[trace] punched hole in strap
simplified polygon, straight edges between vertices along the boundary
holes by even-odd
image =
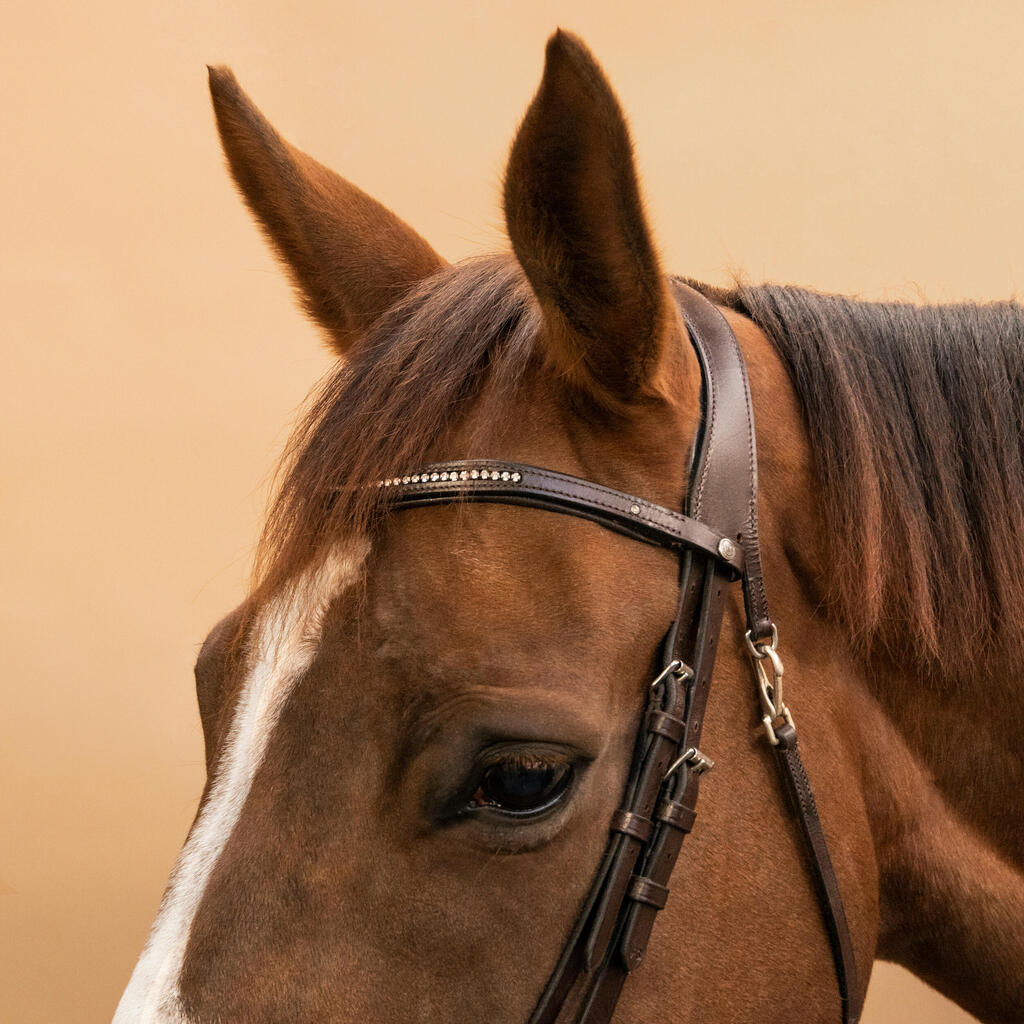
[[[665,798],[659,804],[656,811],[656,819],[688,834],[692,829],[696,816],[696,810],[684,803]]]
[[[623,833],[637,839],[644,844],[648,841],[653,831],[654,825],[653,821],[633,812],[620,809],[613,816],[610,827],[612,831]]]
[[[631,900],[652,906],[659,910],[665,907],[669,893],[669,889],[646,876],[634,876],[630,885],[628,895]]]

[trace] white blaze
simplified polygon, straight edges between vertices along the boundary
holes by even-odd
[[[278,717],[292,689],[311,664],[320,640],[324,615],[331,601],[356,579],[366,555],[365,545],[356,550],[333,551],[263,609],[255,629],[250,672],[244,685],[207,802],[173,870],[151,933],[113,1018],[113,1024],[187,1024],[180,1002],[178,983],[192,923],[212,871],[237,822]]]

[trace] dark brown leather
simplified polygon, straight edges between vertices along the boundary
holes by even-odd
[[[774,635],[763,582],[757,532],[757,468],[752,406],[744,362],[733,333],[718,310],[694,290],[676,280],[672,283],[701,366],[703,415],[688,492],[687,515],[579,478],[532,466],[492,460],[438,463],[380,483],[392,510],[461,501],[515,504],[573,515],[642,541],[678,550],[682,559],[679,609],[666,637],[661,664],[671,666],[650,689],[621,807],[612,818],[608,845],[584,905],[528,1024],[609,1024],[627,975],[641,965],[657,914],[667,901],[671,874],[686,834],[693,828],[700,778],[711,763],[698,752],[728,584],[741,576],[751,639],[766,642]],[[844,1024],[857,1024],[860,988],[848,925],[824,834],[790,722],[776,726],[777,758],[783,781],[800,822],[835,961]]]
[[[654,828],[654,824],[652,820],[632,811],[618,810],[613,817],[610,828],[614,832],[619,832],[633,837],[645,843],[649,840]]]
[[[635,876],[632,880],[628,892],[628,898],[639,904],[653,907],[657,910],[663,909],[667,902],[669,891],[668,887],[661,884],[651,877],[643,876]]]
[[[662,821],[686,833],[691,831],[696,818],[696,808],[688,805],[684,801],[665,798],[659,803],[656,813],[657,820]]]
[[[744,593],[748,623],[753,640],[766,639],[772,634],[760,557],[757,510],[757,460],[753,410],[745,363],[732,330],[717,307],[699,293],[679,280],[672,281],[702,371],[703,397],[702,437],[692,475],[687,511],[694,519],[711,524],[740,544],[745,554]]]
[[[768,608],[760,555],[757,522],[757,467],[753,411],[745,363],[734,334],[718,308],[696,291],[678,280],[672,282],[701,366],[704,387],[702,427],[703,435],[692,475],[687,512],[696,519],[714,523],[717,530],[737,538],[745,553],[743,588],[749,635],[753,641],[773,639],[773,624]],[[798,816],[830,942],[840,995],[843,1024],[856,1024],[860,1016],[860,984],[847,918],[807,773],[797,750],[795,728],[788,722],[776,728],[776,753],[783,783]],[[652,847],[660,840],[656,833]]]
[[[630,888],[638,856],[644,845],[625,836],[613,835],[601,871],[560,959],[531,1018],[537,1024],[587,1019],[585,1015],[604,979],[620,908]],[[666,738],[642,732],[638,740],[638,753],[624,799],[633,812],[647,818],[650,812],[643,813],[652,802],[651,793],[659,788],[660,780],[670,764],[674,745]],[[659,696],[665,703],[685,703],[684,688],[673,686]]]
[[[686,724],[685,720],[661,711],[649,713],[646,726],[648,731],[664,736],[677,744],[681,742],[686,729]]]
[[[645,876],[640,857],[654,840],[636,846],[617,844],[614,836],[599,878],[530,1020],[530,1024],[603,1024],[611,1019],[629,968],[621,953],[621,935],[631,908],[645,907],[653,919],[667,897],[667,878]],[[656,693],[661,712],[648,710],[641,733],[641,747],[626,789],[625,804],[649,819],[664,801],[666,775],[686,748],[675,730],[662,730],[669,718],[697,724],[697,733],[689,725],[683,735],[697,747],[710,674],[706,648],[698,645],[702,638],[710,638],[713,630],[700,630],[700,624],[715,614],[705,598],[714,591],[706,585],[709,566],[721,563],[691,553],[684,557],[679,613],[666,639],[663,661],[693,662],[695,670],[667,678]],[[671,773],[671,780],[685,779],[691,807],[695,803],[700,774],[684,761]],[[653,834],[670,827],[663,821],[657,821]],[[726,578],[724,567],[711,575]]]
[[[687,717],[687,730],[679,746],[684,751],[698,748],[710,688],[728,581],[713,567],[704,580],[705,591],[696,645],[698,653],[695,659],[696,684]],[[688,830],[682,830],[669,821],[662,821],[647,845],[645,860],[642,865],[642,873],[667,888]],[[626,911],[619,944],[620,956],[626,971],[633,971],[642,963],[655,921],[656,909],[648,905],[637,904]],[[695,767],[684,762],[675,778],[668,779],[663,799],[676,801],[695,809],[701,774]]]
[[[423,467],[402,476],[380,481],[379,485],[394,508],[405,508],[451,503],[455,501],[514,504],[567,514],[586,519],[635,539],[671,549],[696,548],[727,564],[738,579],[744,567],[744,548],[731,542],[734,550],[722,552],[722,543],[725,537],[698,520],[638,497],[626,494],[580,478],[525,464],[482,459],[445,462]]]
[[[775,725],[777,744],[774,748],[784,788],[799,822],[824,921],[833,951],[842,1008],[844,1024],[857,1024],[860,1018],[860,988],[853,945],[843,901],[809,779],[798,749],[796,730],[790,722]]]

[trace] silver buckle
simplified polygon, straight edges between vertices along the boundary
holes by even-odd
[[[713,769],[715,763],[697,748],[691,747],[673,762],[665,774],[663,781],[666,780],[684,764],[688,764],[693,772],[698,775],[702,774]]]
[[[672,674],[676,675],[678,679],[682,680],[691,678],[693,674],[692,670],[679,659],[674,659],[660,672],[650,684],[650,690],[654,689],[665,680],[668,676]]]

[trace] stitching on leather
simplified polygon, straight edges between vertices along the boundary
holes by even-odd
[[[593,504],[622,516],[625,522],[643,522],[663,532],[672,534],[676,540],[692,543],[709,551],[716,549],[718,534],[704,523],[637,497],[586,481],[573,483],[578,491],[588,492],[593,491],[617,497],[621,494],[630,502],[639,505],[643,514],[633,516],[625,512],[620,503],[612,503],[591,497],[587,499]],[[491,481],[441,481],[412,482],[400,485],[400,489],[408,494],[433,491],[450,492],[454,495],[487,489]],[[533,483],[528,483],[525,489],[570,499],[579,496],[570,490]],[[561,478],[558,474],[538,468],[522,467],[521,472],[532,477],[539,477],[558,482]],[[708,534],[707,543],[689,534],[706,530]],[[499,466],[506,465],[497,461],[485,464]],[[450,463],[437,463],[441,467]]]
[[[748,527],[747,540],[748,553],[752,551],[751,566],[756,568],[755,577],[757,582],[758,618],[767,620],[767,598],[763,575],[760,565],[760,552],[757,515],[756,456],[755,452],[752,398],[746,367],[735,333],[729,329],[730,342],[738,361],[744,386],[748,440],[750,491],[750,498],[747,523]]]
[[[793,778],[800,804],[804,812],[817,816],[816,802],[807,777],[802,761],[795,747],[786,753],[787,759],[791,761]]]
[[[760,555],[758,539],[756,499],[756,465],[755,458],[752,399],[744,360],[735,335],[726,322],[726,332],[744,384],[744,391],[749,458],[748,469],[750,484],[750,500],[748,504],[746,542],[743,546],[748,557],[748,579],[752,574],[755,579],[757,592],[753,598],[755,617],[754,627],[762,619],[767,619],[767,598],[763,575],[760,569]],[[710,379],[715,380],[714,371],[720,368],[699,330],[688,324],[708,364]],[[709,413],[707,450],[712,457],[715,451],[713,437],[716,389],[712,387]],[[702,468],[701,479],[698,489],[698,509],[703,498],[704,483],[710,470],[710,457]],[[721,313],[715,308],[715,315],[722,317]]]
[[[489,481],[475,482],[460,481],[454,485],[436,481],[425,484],[417,483],[402,486],[406,488],[420,490],[452,490],[456,494],[460,488],[465,491],[484,490],[489,485]],[[527,485],[530,490],[568,498],[576,497],[572,491],[548,486],[532,484]],[[625,514],[619,505],[593,498],[588,498],[591,503],[624,516]],[[685,525],[686,520],[681,517],[677,521],[675,515],[666,509],[661,514],[680,529]],[[665,529],[660,522],[648,515],[636,515],[634,519],[647,523],[660,529]],[[644,511],[645,499],[633,499]],[[536,470],[530,470],[530,474],[536,474]]]
[[[640,498],[630,495],[624,495],[631,501],[639,505],[643,509],[654,511],[669,518],[673,522],[685,523],[688,518],[672,510]],[[602,485],[584,481],[582,485],[576,484],[587,490],[593,489],[608,495],[617,496],[626,492],[617,492]],[[559,474],[539,468],[528,470],[533,475],[559,481]],[[571,492],[563,491],[557,491],[567,496],[571,496]],[[616,508],[613,504],[604,507]]]
[[[709,475],[710,465],[715,452],[714,442],[717,407],[717,388],[713,386],[715,378],[711,363],[715,362],[713,354],[709,349],[702,334],[696,325],[688,320],[684,314],[684,322],[701,351],[708,366],[707,380],[712,384],[708,388],[708,418],[705,441],[703,447],[707,456],[701,469],[701,475],[698,485],[694,513],[699,516],[702,506],[706,481]]]
[[[583,491],[597,491],[616,498],[622,497],[647,509],[681,524],[692,521],[692,517],[686,516],[648,500],[632,495],[580,478],[572,478],[571,483]],[[494,466],[504,468],[512,467],[518,471],[558,482],[565,480],[565,475],[538,467],[527,466],[523,464],[504,463],[496,460],[469,460],[473,465]],[[411,482],[407,484],[401,484],[401,488],[431,488],[442,489],[454,487],[465,489],[468,484],[470,489],[489,485],[492,481],[484,480],[460,480],[454,482],[444,481]],[[573,496],[571,491],[550,489],[547,493],[556,493],[568,497]],[[439,467],[459,464],[458,463],[435,463]],[[617,511],[617,505],[606,504],[603,506]]]

